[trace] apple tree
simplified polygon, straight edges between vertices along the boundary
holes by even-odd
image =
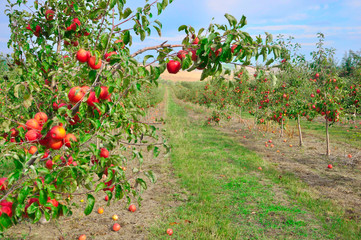
[[[48,0],[31,2],[26,0],[7,0],[6,14],[9,18],[11,33],[8,45],[14,51],[7,59],[10,68],[6,81],[1,85],[7,89],[0,93],[7,101],[0,108],[1,132],[4,137],[0,149],[0,161],[13,163],[13,167],[6,176],[0,176],[0,232],[5,230],[25,217],[36,223],[43,215],[46,220],[72,214],[71,199],[73,195],[84,195],[88,201],[84,213],[90,215],[94,206],[96,192],[105,191],[111,201],[127,199],[128,204],[146,188],[145,176],[154,182],[156,178],[152,172],[142,168],[143,157],[137,146],[145,146],[157,156],[161,146],[168,147],[165,141],[156,136],[156,128],[140,120],[144,113],[144,103],[138,104],[141,93],[147,92],[147,88],[156,86],[161,73],[167,70],[171,73],[177,73],[180,69],[190,71],[202,69],[202,78],[222,75],[222,63],[238,62],[245,65],[249,64],[252,58],[262,56],[266,61],[268,53],[280,54],[280,47],[272,44],[271,34],[263,41],[259,36],[255,40],[241,29],[247,24],[244,16],[239,20],[226,13],[228,24],[211,24],[208,28],[197,31],[191,26],[181,26],[178,30],[186,33],[182,43],[173,45],[165,43],[131,52],[134,36],[142,41],[154,31],[161,35],[162,23],[153,17],[162,13],[173,0],[145,1],[144,5],[132,10],[124,0]],[[130,172],[126,170],[127,163],[133,159],[138,159],[138,166]],[[156,139],[151,143],[143,141],[146,136]],[[143,56],[143,63],[136,60],[136,56]],[[271,64],[274,59],[269,59],[266,64]]]

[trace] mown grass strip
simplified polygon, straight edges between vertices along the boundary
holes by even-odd
[[[341,212],[333,206],[330,202],[322,200],[314,200],[306,190],[307,186],[298,180],[291,174],[283,174],[283,178],[279,180],[279,173],[253,152],[239,145],[236,140],[210,127],[197,122],[192,122],[184,109],[175,103],[170,95],[168,102],[167,132],[172,148],[171,161],[176,175],[179,179],[180,186],[188,191],[189,195],[187,201],[164,215],[162,220],[155,223],[151,230],[151,236],[158,239],[167,239],[166,229],[170,227],[174,230],[174,238],[179,239],[332,239],[336,238],[357,239],[361,236],[356,222],[348,222],[340,217]],[[258,170],[259,165],[264,169],[262,171]],[[169,223],[180,223],[173,225]]]

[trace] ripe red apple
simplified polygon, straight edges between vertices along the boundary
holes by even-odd
[[[94,103],[99,103],[98,97],[97,99],[96,96],[95,92],[90,92],[89,96],[87,100],[87,104],[90,106],[94,107],[95,106]]]
[[[49,21],[53,20],[54,16],[54,13],[56,13],[52,10],[48,9],[47,11],[46,9],[45,16],[46,20]]]
[[[313,94],[311,94],[311,98],[315,97],[315,95]]]
[[[194,37],[193,35],[194,40],[193,40],[192,44],[198,44],[199,42],[199,38],[198,37]]]
[[[319,78],[320,74],[318,73],[316,73],[315,76],[316,79]]]
[[[105,54],[105,58],[107,62],[110,62],[111,59],[109,58],[113,55],[116,55],[118,53],[114,51],[110,52]]]
[[[101,86],[101,93],[100,91],[99,99],[105,100],[109,98],[110,96],[108,91],[108,87],[104,86]]]
[[[86,236],[87,235],[83,234],[79,236],[78,240],[86,240]]]
[[[97,64],[96,61],[96,56],[91,56],[88,61],[88,66],[93,69],[96,69],[94,70],[101,68],[102,64],[101,59],[98,58]]]
[[[0,190],[2,191],[6,190],[7,186],[7,182],[6,184],[7,178],[0,178]]]
[[[37,148],[36,146],[31,146],[28,151],[31,155],[32,153],[32,155],[36,153],[38,149]]]
[[[64,143],[66,147],[71,148],[71,142],[77,142],[77,140],[75,136],[73,134],[69,133],[68,135],[67,133],[64,139]]]
[[[52,150],[57,150],[61,148],[63,146],[63,142],[62,140],[58,140],[51,138],[49,138],[47,142],[47,147],[54,149]]]
[[[82,100],[86,92],[85,88],[81,88],[78,86],[71,88],[68,94],[69,101],[73,103],[76,103]]]
[[[88,61],[90,57],[90,52],[83,49],[79,49],[77,53],[76,57],[78,61],[83,63],[88,62]]]
[[[115,223],[112,228],[112,230],[116,232],[119,231],[121,227],[120,224],[116,223]]]
[[[26,141],[31,142],[33,142],[39,140],[41,138],[41,134],[38,131],[34,130],[29,130],[29,131],[25,133],[25,137]]]
[[[319,90],[318,88],[316,92],[319,94],[320,94],[321,90],[320,92],[320,88]]]
[[[42,128],[39,123],[36,119],[31,119],[26,122],[26,126],[28,130],[41,130]]]
[[[170,237],[173,233],[173,230],[170,228],[168,230],[167,228],[167,233]]]
[[[46,169],[47,167],[50,171],[53,167],[54,163],[52,160],[47,160],[46,165],[45,163]]]
[[[100,157],[107,158],[109,157],[109,151],[105,148],[101,148],[100,155]]]
[[[135,212],[136,211],[136,207],[133,203],[132,205],[130,205],[128,210],[132,212]]]
[[[182,50],[181,50],[177,53],[177,57],[181,60],[183,60],[186,56],[188,53],[188,51]]]
[[[329,169],[332,169],[333,167],[330,163],[328,166]]]
[[[39,123],[39,124],[43,125],[48,119],[47,115],[43,112],[39,112],[35,114],[34,119],[38,121]]]
[[[167,65],[167,69],[170,74],[174,74],[178,73],[181,68],[181,66],[180,62],[174,60],[170,60]]]
[[[52,200],[49,196],[47,202],[52,204],[54,207],[58,207],[59,204],[57,200],[53,199]],[[47,209],[52,209],[49,207],[47,207]]]
[[[48,136],[49,136],[54,139],[57,140],[61,140],[65,138],[66,134],[66,130],[61,126],[55,126],[48,132]]]
[[[106,195],[104,200],[106,201],[110,200],[109,199],[108,195]]]

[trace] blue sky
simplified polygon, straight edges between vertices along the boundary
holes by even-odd
[[[163,23],[163,35],[160,39],[155,35],[149,38],[144,42],[140,42],[136,37],[132,50],[158,44],[166,40],[170,43],[179,43],[185,35],[177,31],[178,27],[183,24],[190,25],[198,29],[202,27],[207,27],[214,17],[213,23],[226,23],[227,21],[224,17],[224,13],[229,13],[239,19],[242,15],[246,15],[248,24],[244,29],[253,35],[263,34],[266,31],[275,35],[282,34],[286,36],[290,35],[296,38],[294,40],[302,45],[302,51],[309,59],[309,52],[315,49],[316,37],[317,32],[321,32],[325,34],[326,38],[325,43],[326,47],[334,47],[336,50],[336,55],[337,59],[341,60],[345,52],[351,49],[356,51],[361,50],[361,0],[281,0],[260,0],[256,1],[236,0],[174,0],[158,19]],[[8,20],[4,13],[5,4],[6,0],[0,0],[0,52],[8,53],[12,50],[7,49],[6,44],[10,34],[8,27]],[[128,0],[131,6],[140,6],[145,2],[142,0]]]

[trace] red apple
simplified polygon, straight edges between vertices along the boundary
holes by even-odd
[[[47,11],[46,9],[45,16],[46,20],[50,21],[53,20],[54,16],[54,13],[56,13],[52,10],[48,9]]]
[[[110,52],[105,54],[105,58],[107,62],[110,62],[111,59],[109,58],[113,55],[116,55],[118,53],[114,51]]]
[[[134,212],[136,211],[136,206],[133,204],[129,206],[129,211]]]
[[[332,169],[333,167],[330,163],[328,166],[329,169]]]
[[[90,57],[90,52],[87,51],[83,49],[79,49],[77,53],[77,56],[76,57],[78,61],[83,63],[88,62],[88,61]]]
[[[170,74],[174,74],[178,73],[181,68],[181,66],[180,62],[174,60],[170,60],[167,65],[167,69]]]
[[[170,228],[168,230],[167,228],[167,233],[170,237],[173,233],[173,230]]]
[[[96,70],[97,69],[101,68],[102,64],[101,58],[100,60],[98,57],[97,61],[98,60],[96,64],[96,56],[91,56],[88,61],[88,66],[91,68]]]
[[[119,225],[121,224],[115,223],[112,228],[114,232],[115,231],[116,232],[120,230],[121,226]]]

